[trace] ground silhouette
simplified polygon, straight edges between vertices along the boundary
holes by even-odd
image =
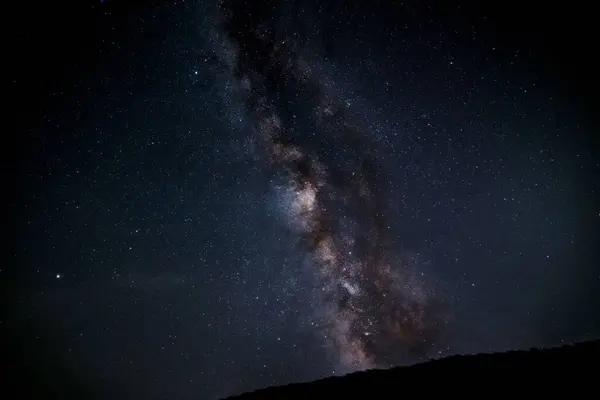
[[[354,373],[339,377],[331,377],[316,381],[267,388],[230,397],[226,400],[283,399],[317,399],[326,398],[341,399],[354,398],[385,399],[398,398],[437,392],[445,394],[462,395],[471,391],[479,396],[483,395],[488,396],[505,390],[521,392],[526,387],[529,394],[549,393],[559,388],[569,390],[563,393],[574,397],[587,396],[598,383],[600,368],[598,361],[600,353],[600,339],[560,347],[486,354],[452,356],[411,366],[405,366],[384,370],[372,370]]]

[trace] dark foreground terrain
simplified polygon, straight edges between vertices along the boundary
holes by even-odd
[[[487,393],[505,390],[533,390],[532,394],[546,393],[559,388],[568,390],[564,393],[579,399],[589,396],[600,381],[598,377],[600,348],[600,340],[587,342],[548,349],[534,349],[527,351],[512,351],[504,353],[484,354],[464,356],[453,356],[420,364],[383,370],[371,370],[315,381],[268,388],[228,398],[238,400],[265,399],[318,399],[332,396],[336,399],[356,398],[383,399],[398,398],[417,394],[421,395],[438,391],[445,394],[463,394],[470,391],[479,392],[485,383]]]

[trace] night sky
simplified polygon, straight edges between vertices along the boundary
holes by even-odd
[[[599,126],[592,100],[599,89],[591,23],[586,11],[515,6],[510,2],[479,8],[474,3],[428,4],[424,2],[266,1],[114,1],[62,5],[53,3],[10,10],[18,22],[11,33],[8,82],[8,166],[6,170],[9,255],[1,267],[3,370],[42,390],[96,398],[131,399],[215,399],[271,385],[310,380],[370,368],[384,368],[454,354],[536,347],[595,338],[600,335],[600,163]]]

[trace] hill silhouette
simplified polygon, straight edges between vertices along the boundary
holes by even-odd
[[[449,394],[462,394],[470,389],[479,392],[482,384],[487,384],[485,391],[490,394],[498,390],[519,390],[525,387],[539,392],[553,390],[559,387],[569,388],[572,394],[579,393],[584,394],[584,386],[591,386],[596,383],[589,378],[599,371],[600,339],[548,349],[535,349],[472,355],[457,355],[409,366],[401,366],[384,370],[371,370],[352,373],[341,377],[332,377],[310,382],[271,387],[230,397],[226,400],[283,399],[319,399],[329,395],[335,398],[362,398],[367,396],[371,399],[383,399],[401,397],[414,392],[422,394],[439,390]]]

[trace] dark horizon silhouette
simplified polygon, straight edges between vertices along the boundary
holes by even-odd
[[[270,387],[229,397],[224,400],[287,399],[306,399],[321,398],[325,395],[336,395],[336,398],[353,398],[368,392],[371,399],[392,398],[395,388],[405,388],[425,379],[438,378],[443,374],[447,377],[459,377],[461,373],[475,373],[486,382],[491,381],[502,382],[503,389],[509,388],[514,389],[525,387],[533,388],[543,383],[543,391],[575,381],[583,381],[585,376],[577,373],[587,370],[590,375],[594,370],[593,366],[597,365],[600,352],[600,340],[592,340],[549,348],[535,348],[524,350],[466,355],[455,355],[407,366],[400,366],[388,369],[376,369],[356,372],[337,377],[331,377],[309,382]],[[547,378],[561,377],[555,381]],[[422,390],[439,389],[434,387]]]

